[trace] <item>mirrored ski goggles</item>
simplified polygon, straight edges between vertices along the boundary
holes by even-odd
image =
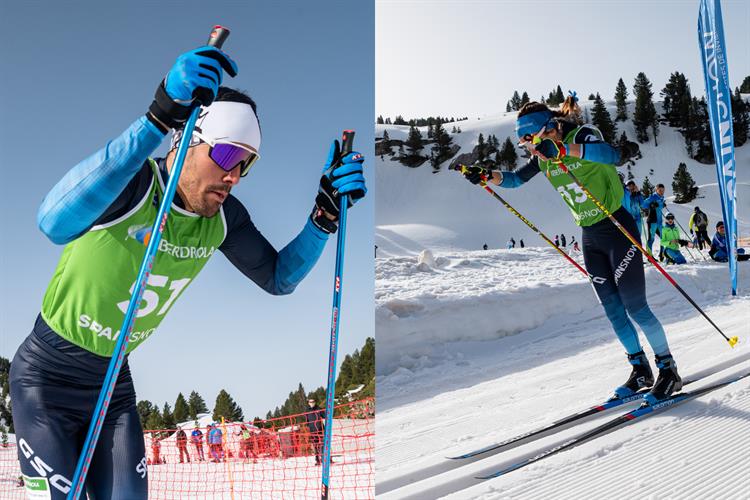
[[[240,146],[234,143],[214,141],[204,136],[195,130],[192,134],[200,140],[200,141],[209,145],[209,156],[223,171],[230,172],[239,165],[240,169],[240,176],[243,177],[247,175],[250,169],[260,157],[258,153],[254,151],[249,147]]]

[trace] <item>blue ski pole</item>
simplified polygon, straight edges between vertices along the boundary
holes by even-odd
[[[339,329],[341,296],[345,243],[347,213],[349,197],[345,195],[340,197],[340,206],[339,225],[337,239],[335,274],[330,339],[328,375],[326,397],[326,414],[322,463],[322,479],[321,500],[328,500],[330,477],[331,442],[332,434],[334,407],[335,379],[337,356],[338,333]],[[340,164],[340,159],[352,151],[353,139],[355,134],[354,130],[345,130],[342,136],[342,149],[338,162],[334,162],[333,169]]]
[[[196,105],[185,125],[183,134],[177,149],[175,161],[165,189],[165,193],[152,228],[151,236],[141,265],[133,292],[120,331],[125,333],[119,336],[96,404],[86,438],[77,463],[70,490],[67,496],[67,500],[77,500],[81,497],[92,459],[119,373],[123,363],[135,320],[136,313],[141,303],[145,288],[169,213],[195,124],[201,107]],[[212,31],[207,44],[220,49],[229,34],[229,29],[216,25]]]

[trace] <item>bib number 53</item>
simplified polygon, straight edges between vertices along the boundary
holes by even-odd
[[[190,282],[191,278],[178,279],[170,281],[168,276],[152,274],[148,277],[147,286],[158,288],[163,288],[168,286],[171,293],[167,300],[156,314],[159,315],[164,315],[180,293]],[[155,311],[159,305],[160,297],[156,291],[147,288],[143,291],[142,302],[137,311],[136,318],[141,318]],[[117,304],[117,306],[123,313],[127,313],[127,309],[130,301],[126,300]],[[131,296],[136,284],[134,281],[129,290]]]

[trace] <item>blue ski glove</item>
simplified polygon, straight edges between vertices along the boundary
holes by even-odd
[[[567,152],[563,143],[561,142],[556,142],[549,139],[543,139],[540,143],[535,145],[535,149],[544,159],[555,160],[559,160],[566,155]]]
[[[223,70],[233,77],[237,75],[237,65],[228,55],[214,47],[204,46],[180,55],[156,91],[155,98],[149,109],[148,118],[166,133],[165,127],[170,128],[180,128],[188,118],[194,105],[199,104],[205,106],[211,105],[223,80]]]
[[[367,191],[363,170],[364,157],[359,152],[351,152],[342,157],[339,141],[337,140],[332,143],[320,182],[311,219],[317,227],[327,233],[334,233],[338,227],[338,219],[340,212],[340,199],[342,195],[348,195],[348,207],[350,207],[360,199],[364,197]],[[325,215],[334,216],[333,221]]]

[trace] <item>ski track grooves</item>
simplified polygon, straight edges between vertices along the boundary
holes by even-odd
[[[377,484],[378,498],[429,499],[442,497],[461,498],[575,499],[584,498],[601,499],[601,491],[607,491],[607,499],[700,499],[717,498],[701,478],[725,476],[721,499],[750,499],[750,480],[745,472],[750,461],[746,454],[747,442],[732,436],[750,435],[750,388],[743,379],[744,386],[731,395],[733,385],[718,389],[719,393],[729,390],[730,395],[721,395],[711,392],[679,404],[676,410],[668,409],[646,418],[646,424],[639,420],[610,431],[627,437],[617,443],[595,446],[598,438],[555,456],[565,465],[555,466],[546,461],[528,466],[529,481],[508,489],[494,486],[493,480],[502,484],[504,477],[482,481],[475,477],[491,473],[556,446],[583,432],[584,426],[572,426],[555,434],[468,459],[444,461]],[[598,425],[635,408],[634,403],[585,419]],[[658,452],[659,448],[681,451],[702,450],[702,460],[686,460],[676,456]],[[706,373],[724,370],[730,365],[747,361],[750,352],[695,374],[696,379]],[[740,467],[728,472],[722,466],[722,456],[736,456],[744,452],[745,456]],[[675,498],[675,480],[689,478],[691,484],[699,485],[687,497],[682,489]],[[643,472],[636,481],[630,476],[612,478],[611,472],[618,470]],[[683,472],[666,482],[659,479],[665,467]],[[715,425],[721,425],[728,429],[717,436]],[[511,453],[514,448],[527,447],[523,453]],[[633,484],[637,485],[643,494],[635,492]],[[582,458],[580,449],[588,450]],[[734,421],[728,428],[725,421]],[[581,491],[582,480],[587,486]],[[684,444],[687,436],[690,444]]]
[[[731,397],[721,398],[721,403],[732,401],[732,405],[698,402],[687,403],[692,407],[703,405],[703,409],[698,410],[672,424],[668,422],[642,431],[636,436],[609,449],[605,448],[596,454],[601,456],[554,470],[544,469],[545,480],[542,484],[531,480],[523,487],[505,491],[503,498],[601,498],[601,491],[607,491],[610,499],[626,499],[641,498],[658,499],[677,498],[673,481],[665,482],[660,480],[660,471],[666,468],[681,468],[680,478],[688,476],[695,487],[689,494],[679,491],[679,499],[701,499],[718,498],[711,480],[720,477],[726,486],[722,491],[721,499],[750,499],[750,481],[747,470],[750,465],[750,457],[747,453],[747,442],[732,436],[750,433],[750,389],[746,388]],[[674,449],[701,449],[702,460],[688,460],[658,452],[659,446]],[[726,471],[722,458],[728,454],[744,457],[742,463],[732,471]],[[602,472],[614,470],[638,470],[641,474],[637,479],[624,475],[616,479]],[[733,421],[732,427],[728,432],[718,435],[713,427],[724,420]],[[588,494],[580,490],[582,475],[569,473],[584,468]],[[634,484],[640,488],[640,494],[632,490]],[[654,466],[644,468],[644,462]],[[689,444],[684,441],[687,435],[690,439]]]

